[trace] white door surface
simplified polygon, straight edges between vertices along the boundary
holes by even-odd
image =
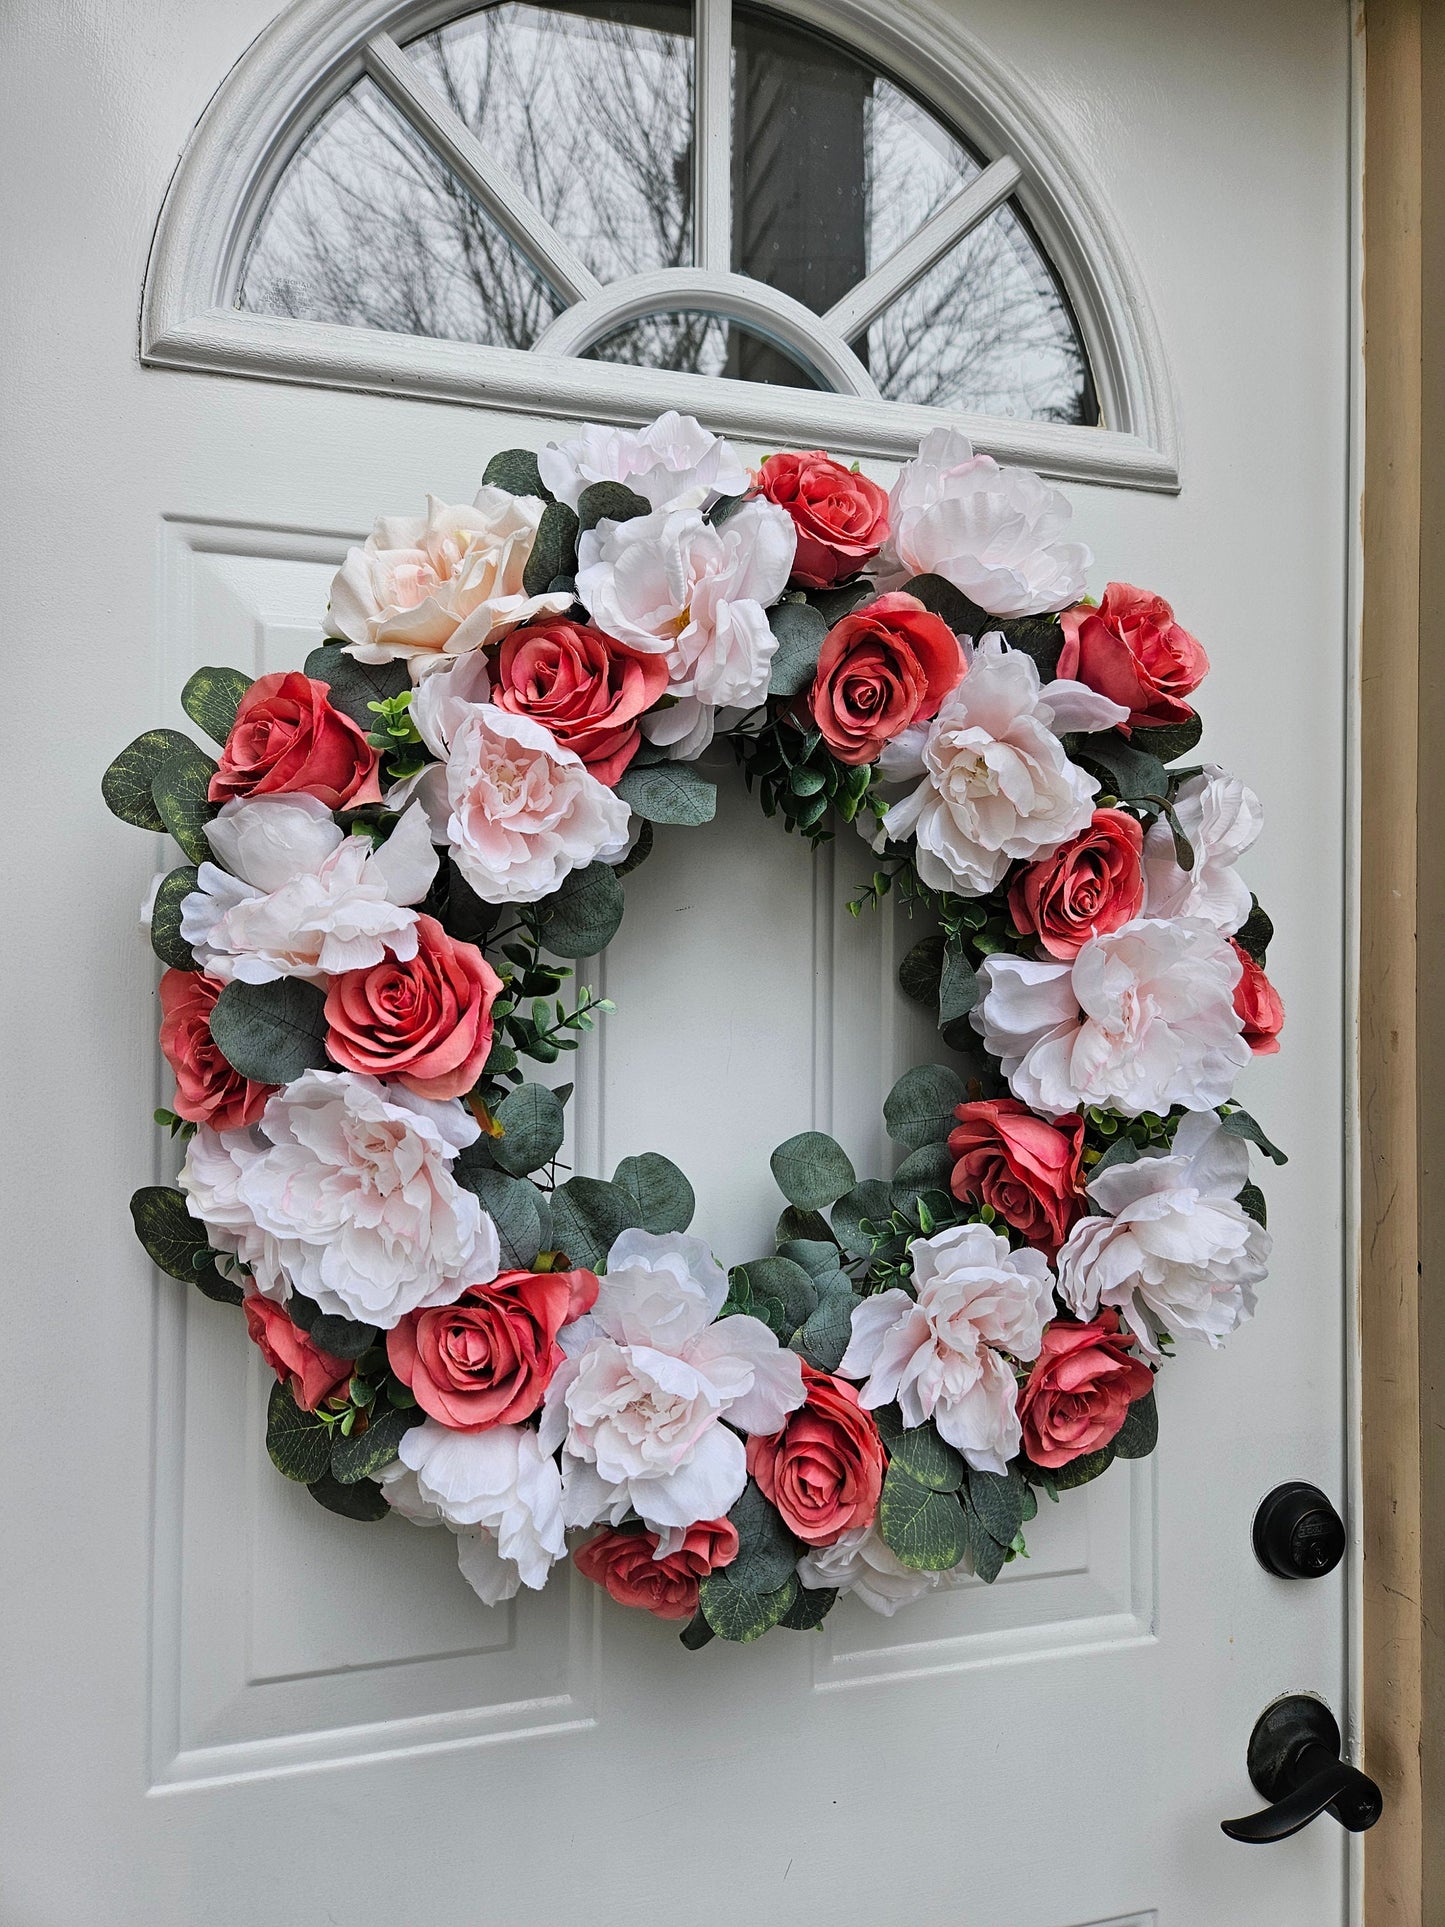
[[[532,376],[462,400],[465,341],[448,345],[429,384],[379,329],[358,327],[350,372],[318,349],[314,381],[241,374],[223,328],[143,362],[136,323],[160,206],[206,103],[276,12],[272,0],[67,0],[5,9],[2,58],[7,719],[5,1648],[0,1919],[8,1927],[249,1927],[268,1921],[617,1926],[645,1917],[712,1927],[1316,1927],[1349,1919],[1349,1843],[1331,1818],[1270,1849],[1232,1844],[1217,1823],[1255,1806],[1244,1751],[1259,1711],[1286,1690],[1317,1691],[1349,1727],[1347,1575],[1287,1586],[1254,1563],[1248,1532],[1260,1496],[1285,1478],[1313,1479],[1347,1505],[1346,1046],[1352,19],[1344,0],[957,0],[784,8],[838,30],[979,50],[978,89],[1001,75],[1120,242],[1091,299],[1128,335],[1132,301],[1153,320],[1116,364],[1134,372],[1138,461],[1090,461],[1085,427],[1053,441],[1095,573],[1160,589],[1210,652],[1203,749],[1259,790],[1268,826],[1247,867],[1279,930],[1269,966],[1289,1011],[1284,1051],[1251,1067],[1239,1094],[1292,1159],[1267,1177],[1275,1262],[1255,1320],[1220,1354],[1185,1346],[1164,1373],[1160,1450],[1043,1510],[1024,1562],[884,1620],[845,1600],[820,1632],[687,1653],[666,1624],[620,1610],[575,1573],[491,1611],[461,1581],[448,1535],[337,1519],[272,1472],[263,1445],[265,1374],[229,1310],[152,1273],[127,1221],[130,1191],[170,1175],[148,1115],[166,1096],[154,1040],[154,963],[136,915],[159,852],[104,813],[99,773],[140,728],[181,719],[176,692],[200,663],[295,667],[319,636],[331,571],[377,513],[470,496],[491,453],[567,433],[578,363],[535,356]],[[604,1176],[627,1153],[665,1150],[697,1186],[700,1229],[726,1264],[757,1255],[779,1207],[767,1153],[793,1131],[831,1129],[863,1172],[887,1169],[880,1100],[898,1071],[940,1049],[893,981],[908,925],[845,910],[858,859],[847,841],[815,860],[724,777],[716,823],[660,835],[611,952],[586,972],[619,1006],[578,1066],[574,1160]],[[819,442],[889,478],[866,392],[786,431],[741,433],[719,386],[698,388],[694,410],[758,455]],[[306,32],[358,45],[402,8],[305,1]],[[1027,460],[1033,424],[997,445]]]

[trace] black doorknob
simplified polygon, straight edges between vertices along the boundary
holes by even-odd
[[[1342,1519],[1324,1493],[1311,1484],[1295,1481],[1276,1486],[1262,1501],[1254,1518],[1252,1538],[1256,1556],[1266,1570],[1284,1579],[1306,1579],[1323,1577],[1338,1566],[1346,1550],[1346,1531]]]
[[[1247,1762],[1251,1783],[1269,1804],[1262,1812],[1221,1823],[1226,1836],[1247,1843],[1271,1843],[1293,1835],[1327,1810],[1350,1832],[1366,1831],[1382,1816],[1382,1793],[1373,1780],[1341,1759],[1341,1735],[1329,1707],[1309,1695],[1283,1697],[1267,1708],[1256,1723],[1249,1744]]]

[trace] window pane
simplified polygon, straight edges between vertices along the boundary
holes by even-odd
[[[673,311],[645,316],[616,329],[588,350],[584,358],[708,375],[766,381],[780,385],[818,389],[826,385],[787,351],[725,317],[694,311]],[[761,372],[749,371],[754,364]]]

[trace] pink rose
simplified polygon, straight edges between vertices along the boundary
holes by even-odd
[[[275,1087],[253,1082],[235,1070],[211,1038],[210,1017],[224,984],[199,972],[167,969],[160,978],[159,993],[163,1016],[159,1036],[160,1046],[176,1077],[175,1113],[186,1121],[207,1124],[220,1133],[256,1124]]]
[[[740,1539],[728,1518],[698,1521],[686,1529],[680,1547],[659,1560],[655,1555],[659,1536],[647,1529],[608,1529],[576,1549],[572,1560],[585,1577],[602,1587],[621,1605],[640,1608],[664,1619],[686,1620],[697,1612],[700,1581],[736,1558]]]
[[[857,1387],[802,1363],[805,1403],[789,1415],[781,1431],[767,1437],[753,1436],[747,1441],[747,1468],[791,1532],[814,1547],[831,1544],[851,1528],[868,1526],[874,1518],[888,1461],[872,1414],[860,1408]]]
[[[211,802],[223,803],[231,798],[303,792],[313,795],[333,810],[379,802],[378,757],[355,722],[331,705],[327,685],[296,671],[263,676],[250,685],[242,699],[207,795]]]
[[[754,476],[761,494],[787,512],[796,527],[797,546],[790,580],[803,587],[826,588],[856,573],[881,547],[889,534],[888,495],[880,486],[820,451],[778,453],[768,458]]]
[[[341,1385],[350,1380],[355,1363],[322,1351],[291,1319],[281,1305],[257,1292],[250,1292],[242,1303],[249,1334],[282,1383],[289,1380],[294,1400],[303,1410],[314,1411]]]
[[[1019,868],[1008,890],[1008,908],[1015,927],[1021,934],[1035,935],[1045,950],[1058,960],[1072,960],[1090,937],[1118,929],[1143,913],[1144,889],[1142,866],[1143,831],[1137,819],[1123,810],[1096,809],[1089,827],[1040,860]]]
[[[664,655],[635,652],[593,627],[556,617],[512,631],[501,647],[494,704],[511,713],[528,715],[550,730],[560,745],[576,754],[599,781],[613,785],[634,756],[641,739],[638,718],[664,694],[670,677]]]
[[[506,1271],[488,1283],[467,1288],[454,1304],[407,1314],[387,1334],[387,1352],[393,1370],[432,1418],[456,1431],[476,1432],[501,1424],[517,1424],[535,1413],[564,1354],[556,1341],[559,1329],[590,1310],[598,1294],[598,1279],[588,1270],[561,1272]]]
[[[859,765],[875,761],[886,744],[914,723],[930,718],[964,674],[965,662],[959,640],[947,624],[911,595],[896,592],[881,596],[843,618],[828,633],[821,650],[810,701],[812,715],[834,757],[845,764]]]
[[[463,1096],[473,1087],[490,1052],[493,1032],[491,1008],[503,984],[476,946],[451,938],[434,918],[424,915],[416,919],[417,954],[405,962],[388,955],[376,965],[340,973],[331,980],[326,996],[327,1050],[336,1065],[361,1074],[393,1078],[419,1095],[439,1100]]]
[[[1055,1319],[1044,1330],[1041,1351],[1020,1394],[1018,1406],[1025,1450],[1033,1464],[1054,1469],[1102,1448],[1117,1436],[1132,1403],[1150,1391],[1153,1373],[1130,1351],[1131,1337],[1120,1330],[1118,1313],[1110,1308],[1086,1325]]]
[[[1154,726],[1187,721],[1194,713],[1184,700],[1208,674],[1209,661],[1199,642],[1176,622],[1170,605],[1158,596],[1126,584],[1110,583],[1098,608],[1079,606],[1064,610],[1058,617],[1065,639],[1056,670],[1060,678],[1078,680],[1131,710],[1127,726]]]
[[[1231,938],[1230,943],[1241,964],[1241,976],[1234,995],[1234,1008],[1241,1021],[1244,1040],[1255,1054],[1277,1054],[1279,1050],[1279,1034],[1284,1025],[1285,1013],[1281,999],[1263,969],[1235,939]]]
[[[1033,1246],[1053,1256],[1082,1209],[1081,1163],[1085,1123],[1078,1114],[1047,1122],[1015,1098],[1002,1098],[961,1103],[954,1114],[959,1121],[949,1136],[948,1145],[956,1160],[950,1186],[956,1198],[986,1205]]]

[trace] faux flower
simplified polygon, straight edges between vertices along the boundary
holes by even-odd
[[[1132,1403],[1152,1390],[1152,1372],[1131,1352],[1132,1337],[1120,1331],[1118,1313],[1106,1309],[1087,1325],[1054,1319],[1044,1330],[1040,1352],[1018,1399],[1024,1449],[1033,1463],[1052,1470],[1105,1447],[1118,1435]]]
[[[817,450],[801,453],[777,453],[764,460],[755,477],[761,495],[786,511],[796,527],[797,547],[792,572],[792,582],[805,587],[826,588],[857,573],[881,548],[889,533],[887,492],[864,475]]]
[[[740,1547],[737,1531],[728,1519],[699,1521],[686,1529],[674,1552],[660,1553],[657,1535],[644,1529],[606,1529],[573,1551],[573,1562],[586,1578],[605,1589],[618,1604],[643,1609],[662,1619],[690,1620],[697,1612],[700,1581],[733,1561]]]
[[[900,1608],[938,1589],[952,1589],[972,1575],[973,1567],[967,1556],[957,1567],[944,1571],[917,1570],[903,1565],[887,1545],[876,1525],[853,1528],[826,1546],[811,1548],[798,1562],[797,1575],[802,1586],[817,1590],[833,1589],[851,1594],[876,1613],[889,1618]]]
[[[398,1378],[411,1390],[422,1409],[441,1424],[456,1430],[474,1431],[501,1424],[518,1424],[539,1409],[549,1381],[564,1358],[556,1337],[563,1326],[592,1308],[598,1280],[588,1271],[538,1273],[514,1270],[500,1273],[488,1283],[469,1286],[453,1303],[407,1314],[387,1334],[388,1361]]]
[[[426,681],[413,699],[410,712],[428,748],[443,764],[423,774],[415,790],[431,816],[434,834],[447,844],[465,880],[484,902],[533,903],[553,893],[569,873],[596,860],[614,861],[627,847],[630,819],[628,806],[540,723],[474,696],[487,685],[481,660]]]
[[[593,626],[555,618],[513,631],[501,647],[494,698],[497,707],[514,714],[529,716],[547,728],[563,748],[573,751],[600,782],[613,785],[632,759],[642,740],[638,719],[667,690],[668,670],[663,658],[629,649]]]
[[[902,469],[892,489],[890,558],[898,575],[935,573],[950,581],[985,612],[1003,618],[1062,610],[1080,598],[1092,556],[1084,545],[1062,540],[1072,512],[1065,496],[1028,469],[999,466],[991,457],[975,454],[969,441],[958,431],[939,428],[923,437],[917,458]]]
[[[425,518],[382,517],[363,546],[351,548],[331,588],[330,621],[356,658],[368,664],[407,659],[415,682],[426,672],[499,639],[519,624],[567,609],[572,598],[565,590],[528,597],[522,581],[545,504],[537,497],[514,497],[503,489],[483,486],[470,506],[450,506],[428,495]]]
[[[159,1035],[160,1047],[177,1079],[173,1106],[177,1116],[224,1132],[257,1123],[274,1087],[250,1081],[233,1068],[211,1038],[209,1018],[224,985],[198,971],[165,970],[158,985],[163,1017]]]
[[[436,920],[422,914],[415,923],[416,955],[405,961],[390,957],[365,969],[342,972],[330,980],[326,995],[327,1053],[342,1068],[379,1077],[393,1078],[418,1095],[438,1099],[461,1097],[473,1088],[490,1051],[493,1031],[491,1010],[503,984],[476,946],[450,937]]]
[[[935,715],[942,700],[963,676],[966,665],[961,645],[950,627],[910,594],[894,593],[879,597],[835,623],[822,645],[810,700],[811,715],[836,759],[852,766],[875,761],[885,745],[911,726]]]
[[[747,1469],[793,1534],[809,1545],[828,1545],[852,1528],[870,1525],[875,1516],[887,1461],[876,1423],[860,1406],[857,1388],[804,1362],[802,1367],[805,1403],[789,1415],[778,1434],[752,1437],[747,1444]]]
[[[1237,929],[1251,913],[1251,892],[1235,868],[1240,857],[1253,845],[1262,827],[1262,810],[1258,797],[1244,784],[1213,764],[1180,786],[1175,802],[1176,816],[1193,849],[1194,866],[1187,872],[1178,865],[1171,828],[1160,818],[1144,838],[1145,914],[1151,917],[1199,917],[1227,934]]]
[[[1154,726],[1187,721],[1194,713],[1184,698],[1194,691],[1208,672],[1209,661],[1199,642],[1176,622],[1171,606],[1158,596],[1123,583],[1109,583],[1099,606],[1066,608],[1059,617],[1065,640],[1059,661],[1059,675],[1078,679],[1126,707],[1130,726]]]
[[[730,443],[704,430],[695,418],[669,410],[641,431],[590,425],[568,441],[547,445],[537,456],[542,483],[556,498],[576,510],[583,489],[599,481],[620,481],[658,509],[680,506],[705,510],[721,497],[742,494],[749,486],[749,475]]]
[[[354,1361],[336,1357],[315,1345],[308,1334],[295,1325],[282,1306],[254,1290],[242,1302],[249,1335],[281,1383],[289,1383],[295,1403],[306,1411],[315,1411],[338,1387],[348,1382],[355,1368]]]
[[[1236,1196],[1249,1178],[1246,1141],[1224,1130],[1215,1113],[1192,1111],[1179,1122],[1170,1153],[1145,1152],[1135,1163],[1113,1165],[1090,1180],[1088,1193],[1104,1215],[1085,1216],[1076,1224],[1058,1258],[1059,1294],[1079,1319],[1092,1319],[1101,1305],[1116,1308],[1144,1351],[1157,1357],[1159,1334],[1202,1336],[1215,1346],[1254,1313],[1256,1285],[1265,1277],[1271,1241],[1266,1230],[1246,1215]]]
[[[658,1235],[630,1229],[613,1242],[593,1313],[569,1328],[562,1341],[568,1356],[548,1387],[540,1431],[547,1450],[562,1446],[567,1524],[621,1523],[631,1508],[659,1536],[664,1553],[675,1551],[687,1526],[725,1516],[743,1491],[747,1476],[745,1449],[736,1431],[773,1435],[804,1398],[801,1361],[751,1315],[716,1319],[726,1296],[727,1278],[700,1239],[677,1233]]]
[[[1034,960],[1001,952],[986,959],[979,971],[985,992],[969,1018],[1001,1066],[1014,1097],[1051,1118],[1096,1104],[1134,1117],[1146,1111],[1164,1114],[1176,1103],[1196,1110],[1224,1103],[1250,1054],[1233,1004],[1241,967],[1227,941],[1208,922],[1189,918],[1166,921],[1143,918],[1085,943],[1071,963]]]
[[[1072,959],[1088,938],[1120,928],[1143,913],[1144,893],[1142,865],[1143,831],[1137,818],[1120,809],[1096,809],[1088,826],[1048,855],[1017,871],[1008,889],[1008,905],[1013,924],[1020,933],[1035,936],[1044,949],[1055,959]]]
[[[480,1128],[461,1105],[424,1099],[351,1073],[309,1070],[270,1099],[257,1129],[219,1134],[202,1125],[191,1141],[179,1180],[190,1210],[206,1227],[212,1244],[250,1264],[258,1290],[281,1301],[297,1290],[328,1313],[388,1328],[414,1309],[454,1301],[465,1286],[495,1277],[500,1257],[496,1229],[472,1193],[458,1186],[450,1171],[457,1152],[476,1140]]]
[[[1074,1114],[1050,1123],[1034,1115],[1025,1104],[1008,1098],[961,1103],[955,1111],[957,1122],[947,1141],[956,1161],[949,1185],[956,1198],[987,1206],[1032,1245],[1052,1257],[1082,1208],[1081,1164],[1084,1128],[1083,1118]]]
[[[1243,1038],[1253,1054],[1278,1054],[1280,1034],[1286,1017],[1281,999],[1262,967],[1232,938],[1231,945],[1240,962],[1241,976],[1235,992],[1235,1010],[1241,1022]]]
[[[297,672],[266,675],[253,682],[242,698],[207,793],[210,801],[219,803],[238,797],[307,792],[334,810],[381,802],[377,755],[353,720],[331,705],[327,685]]]
[[[554,1461],[541,1447],[535,1429],[503,1425],[472,1433],[449,1429],[430,1418],[405,1432],[398,1447],[400,1475],[381,1482],[386,1498],[408,1517],[440,1519],[458,1533],[458,1566],[472,1587],[489,1606],[514,1596],[521,1584],[541,1590],[553,1564],[565,1554],[560,1478]]]
[[[932,1418],[940,1435],[979,1470],[1002,1474],[1021,1443],[1013,1360],[1030,1361],[1039,1353],[1043,1322],[1051,1309],[1053,1279],[1046,1259],[1035,1249],[1010,1250],[1008,1240],[981,1223],[955,1227],[910,1245],[916,1300],[897,1287],[864,1299],[852,1312],[852,1338],[838,1368],[840,1375],[865,1382],[859,1401],[866,1410],[897,1401],[905,1426],[913,1428]]]
[[[323,984],[328,976],[377,964],[389,953],[404,962],[417,955],[416,913],[408,907],[426,895],[438,865],[425,815],[418,807],[407,810],[385,843],[377,848],[365,834],[344,835],[324,803],[307,794],[229,801],[206,827],[210,845],[226,868],[204,862],[198,869],[198,889],[184,897],[180,928],[203,970],[219,979],[260,983],[292,975]]]

